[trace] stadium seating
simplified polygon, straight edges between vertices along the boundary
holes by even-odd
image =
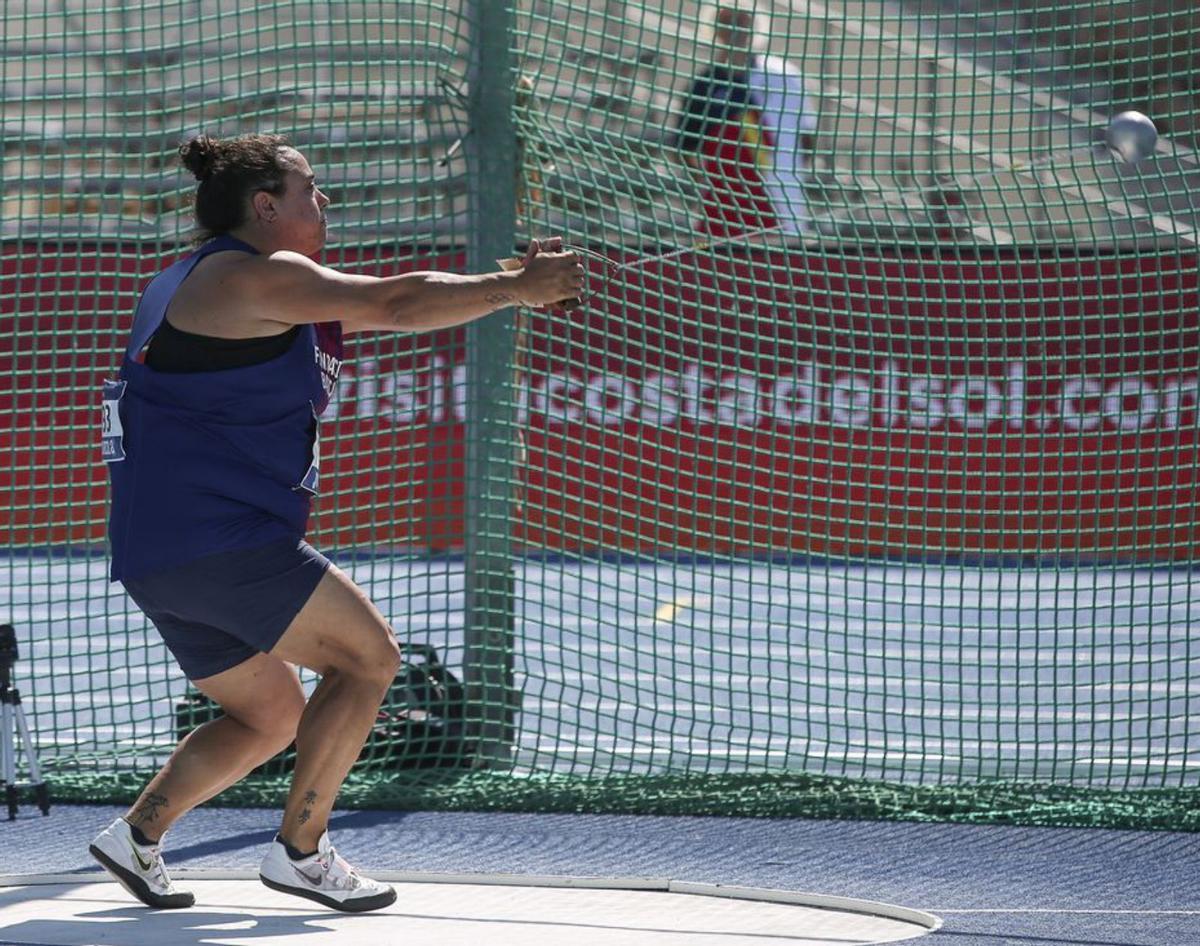
[[[272,130],[291,135],[319,168],[336,202],[340,241],[397,234],[435,239],[468,210],[463,157],[445,155],[466,129],[466,26],[460,4],[318,2],[222,4],[217,0],[114,8],[33,0],[5,19],[2,103],[4,233],[97,231],[170,238],[186,230],[185,179],[171,171],[174,148],[188,134]],[[1012,161],[1089,145],[1103,116],[1077,101],[1013,80],[1020,50],[990,49],[988,57],[954,58],[954,47],[921,32],[920,19],[880,20],[873,5],[835,0],[776,15],[768,47],[803,68],[821,116],[811,199],[828,239],[891,240],[927,236],[940,203],[953,203],[965,221],[958,238],[989,243],[1154,238],[1154,223],[1128,221],[1104,202],[1127,200],[1121,169],[1102,161],[1072,160],[1069,173],[1004,171]],[[517,5],[523,47],[519,67],[534,85],[528,107],[542,117],[517,126],[543,136],[526,154],[539,165],[541,200],[524,203],[529,227],[565,225],[597,242],[661,243],[684,239],[696,201],[694,187],[665,144],[683,88],[705,59],[697,1],[650,5],[605,0],[565,23],[552,0],[529,0]],[[1153,178],[1139,181],[1134,217],[1197,214],[1190,196],[1200,182],[1193,153],[1165,154]],[[969,16],[958,15],[956,43],[974,42]],[[1006,189],[1037,189],[1040,200],[1005,201]],[[955,107],[968,95],[989,105],[986,114]]]

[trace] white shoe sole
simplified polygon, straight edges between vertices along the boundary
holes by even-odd
[[[120,865],[94,843],[88,847],[91,855],[132,895],[147,906],[157,909],[180,909],[192,907],[194,903],[194,895],[189,892],[182,892],[166,895],[156,894],[142,878],[135,873]]]
[[[377,895],[340,900],[324,894],[319,891],[281,883],[270,879],[260,873],[260,879],[265,886],[279,892],[301,897],[311,900],[338,911],[352,913],[368,912],[390,906],[397,898],[395,890],[391,888]]]

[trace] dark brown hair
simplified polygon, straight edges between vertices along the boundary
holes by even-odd
[[[223,139],[201,134],[180,145],[179,151],[181,162],[200,181],[195,197],[194,211],[198,229],[197,242],[238,229],[246,220],[251,196],[261,190],[275,195],[284,193],[286,174],[290,167],[281,151],[292,146],[285,136],[266,134],[249,134]]]

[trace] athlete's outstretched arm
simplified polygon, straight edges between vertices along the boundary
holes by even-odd
[[[285,251],[248,260],[231,279],[237,279],[236,295],[253,305],[260,318],[291,324],[340,320],[346,332],[377,330],[420,332],[462,324],[507,306],[520,305],[540,307],[581,295],[585,273],[575,253],[542,252],[535,242],[520,269],[467,276],[443,271],[413,272],[385,278],[343,273],[316,263],[301,254]]]

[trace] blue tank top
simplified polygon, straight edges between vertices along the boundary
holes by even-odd
[[[284,354],[256,365],[192,373],[156,372],[143,363],[144,349],[162,323],[174,293],[201,260],[212,253],[231,250],[256,253],[253,247],[230,236],[211,240],[155,277],[141,295],[118,380],[103,383],[102,454],[109,468],[112,500],[109,523],[113,580],[140,577],[217,552],[256,547],[278,539],[305,535],[312,497],[317,492],[319,461],[318,418],[329,402],[342,362],[342,335],[340,322],[305,325]]]

